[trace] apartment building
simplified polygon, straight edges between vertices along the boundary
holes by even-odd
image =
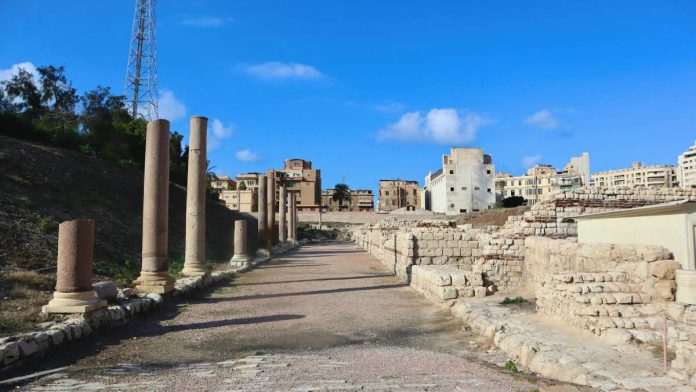
[[[214,189],[220,190],[220,191],[224,190],[235,189],[236,187],[236,182],[228,176],[220,176],[216,178],[209,181],[209,185]]]
[[[450,215],[479,211],[491,208],[496,201],[495,192],[495,168],[490,155],[485,154],[481,148],[452,148],[450,155],[442,155],[442,168],[435,172],[429,172],[425,179],[424,195],[426,208],[434,212]]]
[[[678,182],[680,187],[685,188],[696,188],[696,141],[693,146],[689,147],[685,152],[678,157]]]
[[[260,173],[253,172],[251,173],[247,173],[239,174],[236,178],[237,185],[239,189],[246,190],[258,190],[258,178]]]
[[[369,212],[374,210],[374,195],[372,190],[366,189],[350,189],[351,201],[345,201],[342,205],[337,201],[333,200],[334,189],[327,189],[322,192],[322,207],[323,211],[332,211]]]
[[[321,171],[318,169],[313,169],[311,161],[300,159],[290,159],[284,161],[284,167],[280,170],[273,170],[276,183],[276,192],[279,188],[280,180],[284,183],[289,194],[295,194],[297,198],[297,207],[299,212],[319,212],[321,201]]]
[[[598,187],[643,187],[647,188],[654,187],[665,187],[669,188],[677,186],[678,181],[675,167],[671,165],[655,165],[645,166],[640,162],[634,162],[630,168],[621,169],[598,172],[592,175],[593,182],[593,186]]]
[[[234,190],[222,190],[219,197],[225,204],[227,208],[242,212],[255,212],[255,206],[257,194],[257,189],[249,189],[243,190],[238,189]]]
[[[519,176],[513,176],[507,173],[496,174],[496,197],[498,201],[513,196],[520,196],[526,199],[528,204],[534,204],[547,195],[561,189],[572,189],[586,185],[591,181],[589,154],[585,152],[577,157],[571,157],[569,161],[565,166],[563,171],[558,171],[554,166],[546,164],[535,165],[527,170],[526,174]]]
[[[381,179],[379,183],[379,195],[378,208],[379,212],[389,212],[403,207],[413,208],[420,207],[421,203],[421,190],[418,181],[395,179]]]

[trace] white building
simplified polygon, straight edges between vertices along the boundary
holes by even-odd
[[[640,162],[634,162],[631,168],[613,170],[597,172],[592,175],[592,184],[596,187],[632,187],[657,188],[662,187],[671,188],[676,186],[677,178],[675,167],[671,165],[655,165],[645,166]]]
[[[689,149],[679,156],[678,161],[678,178],[679,186],[683,188],[696,188],[696,142]]]
[[[583,185],[587,185],[591,183],[590,160],[588,152],[583,152],[580,156],[576,157],[571,157],[568,163],[564,168],[564,172],[569,173],[575,173],[581,175],[581,181]]]
[[[424,197],[426,209],[439,213],[443,213],[447,215],[453,215],[484,210],[492,207],[495,202],[495,168],[490,155],[484,154],[483,150],[478,148],[451,148],[451,155],[443,155],[442,162],[442,168],[435,173],[429,172],[425,179]]]

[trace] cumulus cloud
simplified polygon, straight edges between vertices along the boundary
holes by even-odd
[[[261,160],[260,156],[256,153],[248,149],[243,149],[245,150],[240,150],[235,153],[235,156],[238,160],[246,162],[256,162]]]
[[[158,114],[161,119],[165,119],[171,122],[184,118],[187,112],[187,108],[185,104],[176,98],[174,94],[171,90],[163,89],[161,92],[158,102]]]
[[[197,17],[186,17],[180,20],[180,24],[187,26],[202,27],[219,27],[225,24],[234,20],[234,18],[228,17],[204,16]]]
[[[231,136],[234,132],[234,127],[231,123],[226,127],[221,120],[216,118],[212,121],[211,126],[214,137],[221,139],[227,138]]]
[[[459,111],[452,108],[435,108],[424,114],[419,111],[410,112],[402,115],[398,121],[378,131],[377,139],[381,141],[418,142],[425,142],[441,144],[460,144],[470,142],[474,140],[479,129],[493,121],[476,113]]]
[[[290,63],[274,62],[268,62],[246,66],[243,68],[245,72],[260,79],[273,80],[302,80],[319,79],[324,76],[321,72],[311,65],[289,62]]]
[[[23,62],[21,63],[13,64],[10,68],[4,69],[0,69],[0,82],[10,80],[12,76],[18,73],[19,69],[23,69],[33,75],[33,77],[38,81],[38,72],[36,67],[30,62]]]
[[[524,122],[525,124],[538,127],[544,129],[554,129],[558,128],[560,124],[558,119],[551,111],[547,109],[543,109],[533,114],[525,119]]]
[[[537,164],[541,162],[542,158],[542,155],[535,155],[531,156],[525,156],[522,160],[522,165],[526,168],[530,168]]]

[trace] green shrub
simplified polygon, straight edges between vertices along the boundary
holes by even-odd
[[[524,298],[520,296],[513,298],[505,297],[505,298],[500,304],[504,305],[521,304],[529,302]]]
[[[512,360],[508,360],[504,366],[507,369],[515,373],[519,372],[519,371],[516,365]]]

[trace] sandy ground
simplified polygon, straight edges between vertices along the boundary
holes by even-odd
[[[538,390],[575,391],[580,389],[527,375],[513,373],[492,364],[506,361],[500,354],[487,352],[485,343],[462,330],[462,326],[445,311],[430,303],[389,274],[373,257],[345,242],[303,247],[237,278],[226,286],[201,294],[185,303],[172,304],[155,314],[130,322],[112,333],[92,338],[43,364],[38,370],[67,365],[67,370],[24,385],[24,390],[220,390],[268,391],[275,390],[333,391],[345,390],[530,391]]]

